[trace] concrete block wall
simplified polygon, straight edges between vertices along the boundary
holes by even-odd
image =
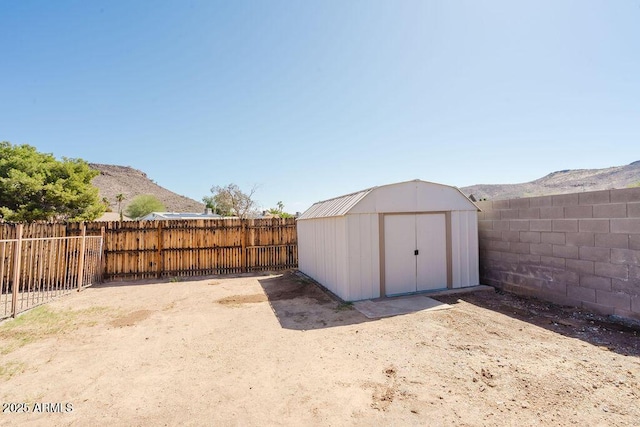
[[[640,188],[632,188],[526,198],[480,202],[476,203],[482,211],[479,215],[480,282],[512,292],[534,296],[557,303],[579,307],[603,314],[610,314],[640,320]]]

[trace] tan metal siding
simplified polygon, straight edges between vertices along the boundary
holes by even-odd
[[[378,214],[362,214],[360,215],[347,215],[348,250],[349,300],[358,300],[380,297],[379,235]]]
[[[325,286],[329,290],[342,298],[346,298],[347,287],[346,262],[346,235],[345,228],[346,218],[326,218],[309,221],[299,221],[297,225],[299,242],[298,254],[299,258],[299,270]]]
[[[315,277],[315,259],[316,255],[314,242],[315,236],[311,235],[314,233],[314,224],[310,222],[297,222],[298,248],[298,269],[311,277]]]
[[[452,261],[452,284],[454,288],[473,286],[479,285],[478,237],[477,228],[477,213],[470,211],[454,211],[451,215],[452,247],[451,249]]]

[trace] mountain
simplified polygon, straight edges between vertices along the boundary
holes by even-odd
[[[92,180],[92,184],[99,189],[100,199],[105,198],[108,200],[111,208],[114,212],[118,212],[118,204],[116,200],[116,195],[123,194],[124,198],[122,205],[123,212],[128,205],[136,196],[144,194],[150,194],[154,196],[164,204],[167,211],[174,212],[200,212],[204,211],[204,204],[173,192],[158,185],[150,179],[141,171],[127,166],[109,165],[104,164],[90,163],[90,167],[101,173]]]
[[[587,169],[565,170],[554,172],[534,181],[516,184],[480,184],[459,188],[466,196],[473,195],[476,200],[485,198],[491,200],[505,199],[580,192],[601,190],[626,188],[632,186],[640,185],[640,161],[636,161],[628,165],[598,169]]]

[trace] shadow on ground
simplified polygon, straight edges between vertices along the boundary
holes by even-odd
[[[457,295],[443,296],[433,296],[434,299],[454,306],[461,301],[517,319],[572,338],[579,339],[595,346],[602,347],[625,356],[640,356],[640,325],[636,323],[593,314],[574,307],[566,307],[543,301],[536,298],[519,296],[497,290],[493,292],[481,292]]]
[[[288,270],[284,274],[273,277],[259,278],[258,281],[262,287],[272,309],[281,326],[286,329],[299,330],[311,330],[364,323],[370,321],[350,304],[341,301],[328,293],[314,282]]]

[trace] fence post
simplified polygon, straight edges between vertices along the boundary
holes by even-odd
[[[241,272],[243,273],[247,271],[246,248],[246,223],[247,219],[243,218],[240,218],[241,224],[241,261]]]
[[[106,234],[104,225],[101,228],[101,238],[99,254],[100,257],[99,262],[100,269],[99,274],[99,281],[103,283],[106,272],[106,257],[104,252],[106,251],[105,240],[105,236]]]
[[[80,243],[80,249],[78,265],[77,285],[77,289],[79,292],[82,288],[82,285],[84,273],[84,264],[86,244],[86,224],[82,221],[81,230],[81,235],[82,237]]]
[[[162,221],[158,221],[157,232],[157,236],[158,242],[157,246],[156,273],[156,278],[161,278],[163,273],[164,268],[164,264],[163,243],[164,243],[163,232]]]
[[[17,301],[18,293],[20,285],[21,267],[21,248],[22,244],[23,224],[17,224],[16,231],[16,244],[14,252],[14,266],[13,275],[12,298],[12,317],[16,317],[17,305]]]

